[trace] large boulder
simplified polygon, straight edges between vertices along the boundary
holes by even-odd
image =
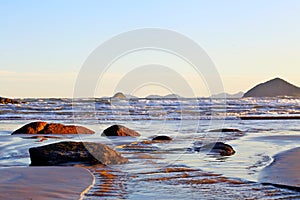
[[[91,130],[81,126],[69,125],[65,125],[56,123],[38,122],[32,122],[28,124],[27,124],[13,132],[12,135],[15,134],[94,134],[95,132]]]
[[[105,129],[101,135],[102,136],[128,136],[137,137],[141,135],[137,132],[124,126],[120,125],[114,125],[112,126],[108,127],[110,128]]]
[[[213,153],[217,153],[223,156],[230,156],[234,154],[235,154],[235,150],[229,145],[222,142],[218,142],[214,143],[210,143],[202,146],[195,146],[192,148],[187,149],[190,151],[203,151],[203,152],[207,151]]]
[[[18,104],[21,103],[17,101],[12,99],[1,97],[0,98],[0,104]]]
[[[31,162],[31,166],[50,166],[66,164],[82,163],[87,164],[102,164],[106,165],[115,164],[120,164],[128,162],[127,158],[122,157],[121,154],[112,149],[105,144],[88,142],[83,142],[85,143],[79,142],[66,141],[43,146],[30,148],[29,150]]]

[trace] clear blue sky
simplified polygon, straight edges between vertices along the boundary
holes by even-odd
[[[279,76],[299,86],[300,58],[300,0],[268,0],[230,1],[214,0],[208,1],[156,0],[142,1],[138,0],[118,1],[88,1],[62,0],[40,1],[2,0],[0,4],[0,96],[19,97],[39,97],[60,96],[71,97],[73,93],[74,83],[81,66],[92,51],[103,42],[117,34],[134,29],[149,27],[154,27],[174,30],[191,38],[204,48],[215,64],[222,78],[226,92],[232,93],[248,90],[257,83]],[[100,95],[112,95],[107,91]]]

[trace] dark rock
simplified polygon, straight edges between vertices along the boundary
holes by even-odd
[[[69,125],[65,125],[61,124],[53,123],[48,124],[47,122],[32,122],[28,124],[27,124],[13,132],[12,135],[15,134],[94,134],[95,132],[91,130],[81,126]]]
[[[168,141],[172,140],[172,138],[168,136],[162,135],[161,136],[157,136],[152,139],[152,141]]]
[[[106,129],[105,129],[101,135],[102,136],[128,136],[137,137],[141,135],[137,132],[124,126],[118,125],[114,125],[110,127]]]
[[[52,166],[57,165],[77,163],[92,164],[102,164],[106,165],[113,164],[120,164],[128,162],[127,158],[122,157],[121,154],[110,148],[106,145],[98,143],[87,142],[81,143],[83,142],[78,142],[64,141],[66,142],[61,142],[47,145],[43,146],[30,148],[29,150],[31,162],[31,166]]]
[[[0,104],[18,104],[21,102],[12,99],[0,97]]]
[[[296,86],[291,84],[284,80],[279,78],[274,78],[276,79],[273,79],[264,83],[262,83],[254,87],[247,92],[245,93],[243,97],[268,97],[287,96],[295,96],[299,97],[300,95],[300,88]]]
[[[259,116],[251,115],[249,116],[240,116],[240,119],[243,120],[295,120],[295,119],[299,120],[300,118],[300,116],[299,115],[291,116],[283,116],[285,115],[281,116],[279,115],[263,116]]]
[[[223,129],[218,129],[210,130],[207,132],[243,132],[241,130],[232,128],[221,128]]]
[[[218,153],[223,156],[230,156],[234,154],[235,154],[235,152],[233,148],[229,145],[222,142],[218,142],[214,143],[210,143],[199,147],[198,146],[191,148],[187,149],[190,151],[208,151],[214,153]]]

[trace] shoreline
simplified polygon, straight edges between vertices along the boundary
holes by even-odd
[[[280,187],[284,187],[289,189],[293,189],[299,191],[300,189],[300,159],[299,161],[300,153],[300,147],[297,147],[277,154],[273,157],[273,161],[270,165],[265,167],[261,172],[259,180],[261,182],[264,184],[269,184]]]
[[[95,178],[91,172],[87,169],[79,167],[62,167],[53,166],[49,167],[26,167],[0,168],[0,199],[17,199],[21,197],[25,199],[71,199],[69,200],[77,199],[81,200],[88,191],[94,186],[95,182]]]

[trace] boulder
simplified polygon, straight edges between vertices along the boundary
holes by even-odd
[[[79,163],[90,164],[102,164],[106,165],[115,164],[120,164],[128,162],[127,158],[122,157],[121,154],[112,149],[105,144],[88,142],[83,142],[85,143],[79,142],[65,141],[63,142],[55,143],[43,146],[30,148],[29,150],[31,162],[31,166],[53,166],[58,165]]]
[[[199,147],[198,146],[191,148],[187,149],[189,150],[198,151],[208,151],[212,153],[217,153],[223,156],[230,156],[234,154],[235,154],[235,150],[229,145],[222,142],[218,142],[214,143],[210,143]]]
[[[110,128],[105,129],[101,135],[102,136],[128,136],[137,137],[141,135],[137,132],[124,126],[120,125],[114,125],[112,126],[108,127]]]
[[[17,134],[94,134],[95,132],[91,130],[81,126],[70,125],[66,125],[54,123],[40,122],[32,122],[28,124],[27,124],[13,132],[12,135]]]
[[[0,104],[18,104],[21,103],[17,101],[12,99],[1,97],[0,98]]]
[[[159,135],[161,136],[157,136],[152,139],[152,141],[158,142],[163,141],[170,141],[173,139],[171,137],[164,135]]]

